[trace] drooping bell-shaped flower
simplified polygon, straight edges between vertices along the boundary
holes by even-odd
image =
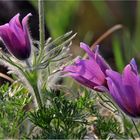
[[[31,49],[31,41],[30,37],[27,23],[29,18],[30,15],[31,17],[31,13],[30,13],[23,18],[21,23],[19,20],[20,13],[19,15],[19,13],[13,17],[10,21],[10,22],[0,26],[0,36],[9,52],[16,57],[16,58],[20,60],[24,60],[30,57]]]
[[[89,46],[83,43],[80,43],[80,47],[84,49],[87,53],[89,58],[87,59],[80,59],[78,58],[73,65],[68,66],[64,67],[63,71],[67,73],[66,76],[70,76],[83,85],[92,89],[99,91],[106,91],[107,87],[106,79],[106,75],[105,71],[108,69],[110,69],[109,65],[108,65],[98,52],[98,45],[96,48],[95,52],[91,51],[89,48]]]
[[[134,59],[132,59],[130,63],[125,67],[123,72],[122,75],[119,73],[112,70],[107,70],[106,72],[108,77],[107,78],[107,82],[109,90],[109,92],[112,97],[118,106],[128,115],[132,117],[140,117],[140,77],[138,74],[137,67]]]

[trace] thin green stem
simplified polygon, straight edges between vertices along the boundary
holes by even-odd
[[[42,108],[43,106],[42,101],[39,90],[37,86],[38,85],[33,85],[33,88],[35,95],[38,105],[39,108]]]
[[[131,119],[132,122],[136,130],[139,137],[140,137],[140,133],[133,119]]]
[[[38,74],[37,76],[38,72],[37,74],[35,70],[34,73],[32,70],[30,73],[26,73],[26,75],[25,75],[28,82],[32,88],[35,99],[39,108],[40,108],[44,105],[43,104],[40,91],[38,85],[37,80],[38,82],[37,78],[38,80]]]
[[[24,73],[27,74],[25,76],[32,88],[37,102],[39,108],[40,107],[41,109],[42,105],[42,101],[40,92],[38,86],[37,81],[38,75],[37,77],[38,73],[37,71],[32,71],[31,67],[29,61],[25,61],[27,66],[29,66],[27,67],[31,69],[31,70],[28,74],[28,72]],[[35,76],[30,76],[33,74]],[[35,79],[32,79],[33,78]]]
[[[40,32],[39,30],[40,36],[40,50],[39,59],[41,55],[42,55],[44,47],[45,39],[45,35],[44,22],[44,0],[38,0],[38,4],[39,16],[39,28]]]
[[[44,50],[45,38],[44,22],[44,0],[38,0],[38,4],[39,18],[39,30],[40,42],[40,46],[39,50],[40,49],[38,58],[38,62],[36,63],[40,63],[40,61],[42,58]],[[36,77],[35,79],[31,80],[30,83],[31,84],[34,91],[35,97],[38,104],[38,106],[40,109],[43,105],[40,92],[38,86],[39,85],[35,82],[35,83],[33,82],[38,80]],[[35,71],[36,75],[38,72],[36,73]],[[28,63],[27,64],[28,66]]]

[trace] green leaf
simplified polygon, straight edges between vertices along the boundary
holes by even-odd
[[[135,29],[134,42],[137,52],[140,51],[140,38],[139,40],[140,34],[140,1],[137,1],[136,15],[136,25]]]
[[[113,51],[115,59],[115,61],[118,71],[120,71],[121,72],[124,67],[124,61],[122,52],[123,52],[119,38],[116,36],[113,38],[113,43],[112,41],[113,45]]]
[[[58,37],[58,35],[64,34],[67,30],[71,24],[73,19],[74,13],[75,10],[79,3],[79,1],[73,1],[75,0],[69,1],[70,0],[67,0],[63,1],[46,1],[45,7],[46,9],[46,22],[49,29],[52,37],[54,38]]]

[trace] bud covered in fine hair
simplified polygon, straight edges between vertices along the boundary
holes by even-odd
[[[16,57],[16,58],[20,60],[24,60],[30,57],[31,51],[31,41],[30,37],[27,23],[29,18],[32,14],[30,13],[23,18],[21,23],[19,20],[20,13],[19,15],[19,13],[13,17],[10,21],[10,22],[0,26],[0,36],[6,46],[6,47],[10,53]]]

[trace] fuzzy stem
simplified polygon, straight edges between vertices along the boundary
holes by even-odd
[[[38,0],[39,15],[39,27],[40,33],[39,31],[40,35],[40,56],[42,53],[44,48],[45,36],[44,22],[44,0]]]
[[[38,85],[38,81],[37,83],[38,79],[37,81],[38,77],[38,72],[37,74],[35,70],[33,73],[33,70],[31,74],[30,72],[30,74],[26,76],[29,83],[32,88],[34,95],[36,101],[39,108],[42,108],[43,104],[43,103],[40,91]]]
[[[44,0],[38,0],[38,4],[39,18],[39,29],[40,43],[40,48],[39,48],[40,50],[38,59],[38,63],[40,63],[40,59],[41,59],[44,48],[45,37],[44,24]],[[33,88],[37,102],[39,107],[41,108],[43,106],[41,98],[40,89],[39,91],[38,84],[36,83],[32,83],[31,81],[31,84]],[[39,79],[33,79],[37,81]]]
[[[35,97],[39,108],[40,107],[41,109],[42,105],[42,102],[41,97],[38,86],[37,85],[39,84],[32,82],[29,83],[31,84],[34,91]],[[31,69],[31,66],[29,60],[28,59],[25,61],[27,66],[28,66],[29,69]],[[33,81],[34,81],[34,80],[33,79]],[[37,80],[36,79],[36,81],[37,81]]]
[[[131,119],[132,122],[136,130],[139,137],[140,137],[140,133],[133,119]]]
[[[39,108],[42,108],[43,105],[42,102],[39,90],[36,84],[35,86],[34,84],[33,88],[35,95],[37,103]]]

